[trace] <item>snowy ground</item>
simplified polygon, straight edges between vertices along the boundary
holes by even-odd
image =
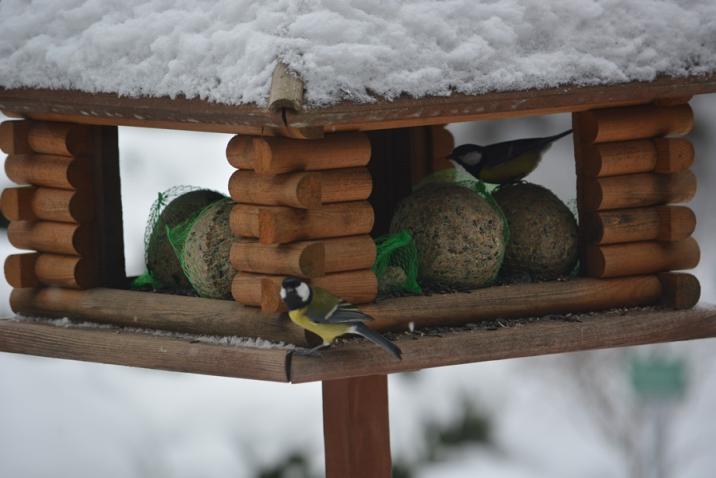
[[[75,477],[252,477],[261,468],[297,450],[309,454],[314,469],[320,473],[322,456],[320,386],[316,384],[294,386],[0,354],[0,477],[70,476]],[[602,435],[585,397],[576,389],[571,367],[577,354],[514,360],[453,367],[391,377],[391,438],[396,461],[413,462],[420,459],[425,446],[421,429],[428,420],[448,423],[460,413],[464,398],[476,403],[493,419],[495,445],[491,447],[466,446],[451,452],[446,460],[419,466],[419,478],[442,478],[484,476],[507,478],[629,476],[618,445]],[[121,139],[128,273],[142,272],[142,235],[147,212],[157,192],[170,186],[189,183],[225,191],[229,169],[223,157],[227,136],[122,128]],[[716,458],[707,445],[716,441],[716,355],[713,340],[661,346],[668,353],[691,358],[692,391],[673,413],[668,453],[679,459],[675,477],[697,478],[713,476]],[[569,116],[561,115],[548,118],[458,126],[454,129],[459,140],[492,141],[525,135],[554,133],[568,127]],[[716,189],[703,187],[694,205],[701,218],[698,234],[704,255],[698,273],[704,287],[704,299],[716,303],[716,245],[712,239],[716,224],[708,209],[715,204]],[[530,179],[551,186],[565,200],[573,199],[570,140],[557,143],[544,163]],[[716,164],[708,159],[716,153],[713,130],[716,121],[716,98],[694,101],[697,117],[713,117],[709,131],[695,131],[701,181],[716,181]],[[596,356],[609,380],[600,385],[623,391],[627,379],[622,365],[609,350]],[[11,252],[4,235],[0,240],[0,252]],[[7,297],[8,287],[0,280],[0,297]],[[0,309],[7,314],[6,300],[0,298]],[[613,415],[607,425],[619,426]]]

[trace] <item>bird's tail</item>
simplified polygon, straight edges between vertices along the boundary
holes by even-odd
[[[559,139],[572,133],[572,128],[568,130],[560,133],[549,137],[544,138],[546,142],[550,143],[555,141]]]
[[[400,360],[402,353],[399,347],[384,337],[379,333],[371,330],[362,323],[358,323],[353,328],[352,332],[365,338],[387,351]]]

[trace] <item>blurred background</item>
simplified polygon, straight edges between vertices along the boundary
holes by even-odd
[[[711,477],[716,466],[712,445],[716,440],[716,341],[701,341],[578,353],[441,368],[390,377],[391,440],[396,477],[435,478],[486,476],[497,478],[560,477]],[[320,384],[288,385],[109,366],[0,353],[0,477],[223,477],[298,478],[324,475]],[[143,272],[143,233],[150,207],[159,192],[184,183],[225,192],[231,170],[223,153],[230,135],[120,128],[120,139],[127,273],[134,276]],[[702,261],[696,272],[703,286],[702,301],[716,303],[716,218],[710,210],[716,203],[716,94],[692,100],[698,125],[690,137],[696,146],[700,189],[692,206],[700,220],[696,235],[702,248]],[[550,135],[571,127],[569,114],[513,120],[451,125],[457,143],[488,143],[521,137]],[[547,186],[567,203],[575,199],[572,142],[567,138],[555,144],[529,181]],[[9,286],[0,281],[0,314],[8,315]],[[11,252],[4,229],[0,231],[0,248],[4,256]]]

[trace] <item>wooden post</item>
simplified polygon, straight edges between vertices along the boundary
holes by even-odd
[[[326,476],[330,478],[389,478],[392,472],[389,431],[388,402],[388,387],[386,374],[373,376],[327,381],[322,382],[323,390],[323,409]]]
[[[106,287],[123,287],[126,281],[124,249],[118,141],[118,130],[116,126],[92,126],[92,133],[93,154],[91,156],[92,164],[93,190],[97,212],[94,223],[96,233],[98,277],[99,285]]]

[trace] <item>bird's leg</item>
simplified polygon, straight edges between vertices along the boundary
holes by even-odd
[[[328,343],[322,343],[308,350],[304,349],[295,349],[294,352],[299,355],[305,356],[320,357],[321,355],[319,351],[324,348],[328,347],[332,344]]]

